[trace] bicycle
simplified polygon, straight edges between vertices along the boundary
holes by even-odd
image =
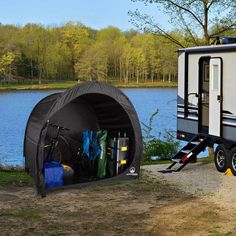
[[[50,148],[47,152],[46,156],[46,160],[53,160],[62,163],[70,162],[73,158],[80,156],[82,152],[78,141],[75,140],[67,135],[63,134],[64,131],[70,131],[69,129],[52,123],[48,125],[54,129],[55,130],[56,128],[56,134],[55,136],[51,138],[50,142],[43,147],[46,149]]]

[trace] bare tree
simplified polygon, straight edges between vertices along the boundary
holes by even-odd
[[[236,0],[131,0],[134,2],[142,2],[146,5],[151,4],[155,4],[157,8],[169,16],[169,21],[175,28],[184,32],[188,39],[192,44],[197,46],[202,44],[209,45],[211,38],[222,34],[233,29],[236,25]],[[142,13],[137,9],[134,11],[129,11],[129,15],[131,16],[131,22],[140,29],[146,31],[160,34],[169,40],[181,47],[185,47],[181,41],[174,37],[162,26],[151,16]],[[214,31],[211,29],[216,25],[221,27],[215,27]],[[200,41],[203,37],[204,42]]]

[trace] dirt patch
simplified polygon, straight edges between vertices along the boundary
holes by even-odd
[[[211,203],[204,200],[196,199],[186,199],[186,201],[179,201],[174,204],[168,206],[160,209],[156,209],[156,221],[158,224],[154,226],[151,232],[151,235],[236,235],[235,226],[230,222],[236,219],[232,214],[230,219],[229,215],[216,205]]]
[[[0,235],[113,235],[219,235],[223,234],[232,235],[236,234],[235,224],[230,222],[236,222],[236,217],[232,214],[208,199],[197,197],[178,188],[154,176],[149,176],[143,173],[141,179],[129,182],[115,182],[110,184],[94,186],[78,189],[71,189],[55,192],[50,194],[45,198],[37,197],[33,188],[29,187],[13,187],[9,189],[1,187],[0,192],[0,198],[9,195],[12,201],[0,201]]]
[[[236,177],[226,175],[217,171],[213,163],[209,163],[205,164],[201,163],[197,163],[195,164],[191,164],[184,169],[180,172],[175,173],[163,174],[157,171],[165,169],[169,165],[155,165],[142,167],[147,171],[153,176],[162,182],[167,182],[172,185],[178,188],[187,193],[193,194],[195,196],[205,197],[206,200],[210,200],[216,203],[218,206],[226,208],[229,210],[236,211],[236,200],[235,202],[236,195],[236,186],[235,188]]]
[[[1,202],[15,201],[15,200],[19,198],[15,195],[6,193],[0,193],[0,202]]]
[[[167,208],[159,212],[158,216],[162,218],[163,214],[168,216],[170,220],[164,218],[164,222],[170,222],[175,211],[179,213],[172,219],[176,222],[175,218],[180,219],[179,214],[185,217],[186,216],[192,220],[187,224],[181,224],[181,228],[185,234],[189,229],[192,235],[207,235],[203,233],[207,231],[209,235],[236,235],[236,223],[235,219],[236,201],[235,202],[236,194],[236,188],[235,186],[236,176],[230,176],[217,172],[213,163],[194,163],[184,168],[181,172],[164,174],[158,172],[168,167],[170,165],[153,165],[143,167],[149,174],[163,183],[167,183],[177,188],[185,193],[196,197],[193,201],[192,199],[174,205],[171,210],[173,214],[166,214]],[[170,235],[176,235],[172,232],[177,232],[175,227]]]

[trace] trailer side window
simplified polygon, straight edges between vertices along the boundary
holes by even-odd
[[[213,90],[218,90],[219,82],[219,66],[217,65],[213,65]]]

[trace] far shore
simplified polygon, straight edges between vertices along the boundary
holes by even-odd
[[[78,84],[80,84],[76,81],[68,81],[64,82],[53,82],[49,83],[33,84],[6,84],[0,85],[0,91],[23,90],[41,90],[66,89],[72,87]],[[120,83],[114,83],[113,85],[119,88],[173,88],[177,87],[177,82],[165,82],[159,81],[161,82],[157,82],[139,83],[140,84],[134,83],[126,83],[128,84]]]

